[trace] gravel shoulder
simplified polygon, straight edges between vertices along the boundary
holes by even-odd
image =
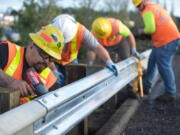
[[[162,81],[158,81],[158,82],[154,87],[152,92],[150,96],[145,98],[141,103],[137,111],[128,123],[124,131],[118,134],[123,135],[179,135],[180,133],[180,55],[178,55],[174,57],[173,66],[176,80],[177,92],[177,98],[176,102],[168,103],[164,103],[154,102],[148,103],[149,99],[152,99],[163,91],[163,83]]]

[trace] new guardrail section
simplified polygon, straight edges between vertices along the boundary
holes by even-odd
[[[0,135],[25,135],[23,134],[30,135],[63,135],[69,132],[76,125],[109,99],[119,91],[126,85],[133,80],[138,76],[137,65],[138,59],[132,57],[116,64],[120,73],[118,77],[115,77],[112,72],[107,69],[102,70],[79,80],[66,86],[49,93],[30,102],[26,104],[20,106],[5,113],[0,116]],[[142,60],[143,69],[147,69],[147,60],[150,53],[150,50],[146,51],[141,54]]]

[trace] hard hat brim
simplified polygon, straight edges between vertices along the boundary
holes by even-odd
[[[47,45],[45,44],[42,45],[42,44],[39,38],[42,38],[40,37],[36,38],[38,37],[33,33],[30,33],[29,35],[33,42],[44,51],[49,55],[54,58],[58,60],[61,60],[61,53],[59,52],[60,53],[56,53],[49,49]]]

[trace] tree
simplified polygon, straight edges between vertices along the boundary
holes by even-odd
[[[92,22],[97,16],[98,18],[98,12],[97,12],[94,10],[97,5],[98,5],[99,1],[95,0],[80,0],[79,2],[81,6],[77,11],[75,17],[77,20],[78,21],[80,21],[80,23],[84,24],[86,27],[90,29],[91,27]]]
[[[108,1],[110,0],[105,0],[105,5],[106,9],[108,12],[108,16],[110,17],[114,17],[123,21],[124,20],[129,20],[128,9],[127,11],[128,7],[127,9],[129,2],[129,0],[114,0]]]
[[[46,25],[51,22],[52,19],[56,16],[61,13],[61,9],[56,6],[54,0],[47,1],[45,0],[40,0],[39,2],[35,2],[35,0],[25,0],[23,4],[23,9],[18,12],[17,13],[19,19],[18,20],[16,23],[15,27],[17,28],[20,33],[21,37],[21,44],[28,44],[30,40],[29,35],[28,37],[29,33],[30,33],[39,31],[42,26]]]

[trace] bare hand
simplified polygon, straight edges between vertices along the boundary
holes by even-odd
[[[48,66],[52,71],[56,70],[56,67],[54,62],[50,62],[49,61]]]
[[[8,88],[12,88],[15,89],[20,90],[21,96],[28,96],[29,94],[34,95],[35,94],[33,90],[28,84],[26,81],[20,80],[13,80],[8,86]]]

